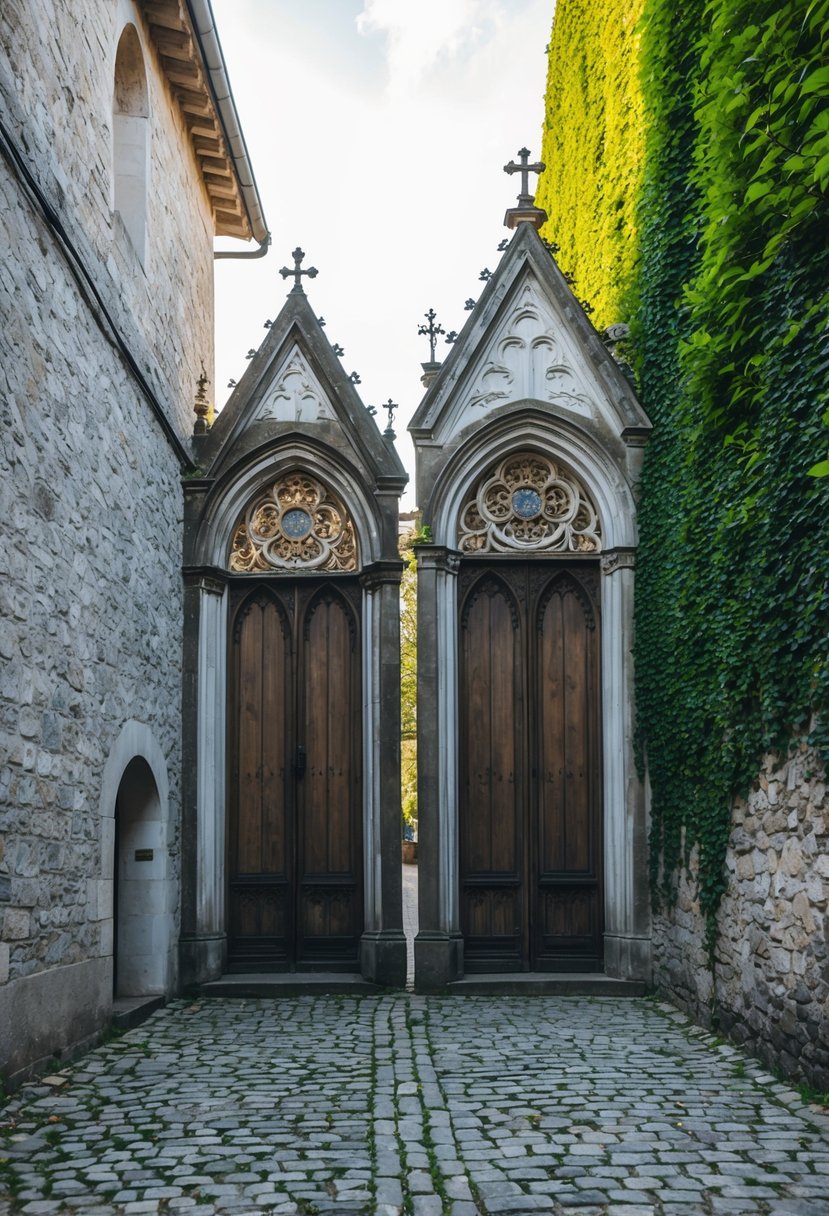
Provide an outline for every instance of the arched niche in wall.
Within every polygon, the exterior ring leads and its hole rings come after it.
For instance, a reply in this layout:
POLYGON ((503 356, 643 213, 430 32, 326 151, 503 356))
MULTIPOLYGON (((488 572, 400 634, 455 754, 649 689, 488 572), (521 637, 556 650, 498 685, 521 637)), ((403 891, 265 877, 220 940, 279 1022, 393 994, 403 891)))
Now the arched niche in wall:
POLYGON ((144 266, 146 255, 146 222, 149 164, 149 108, 147 80, 142 50, 136 29, 132 24, 125 26, 119 41, 115 61, 113 96, 113 209, 127 235, 140 262, 144 266))

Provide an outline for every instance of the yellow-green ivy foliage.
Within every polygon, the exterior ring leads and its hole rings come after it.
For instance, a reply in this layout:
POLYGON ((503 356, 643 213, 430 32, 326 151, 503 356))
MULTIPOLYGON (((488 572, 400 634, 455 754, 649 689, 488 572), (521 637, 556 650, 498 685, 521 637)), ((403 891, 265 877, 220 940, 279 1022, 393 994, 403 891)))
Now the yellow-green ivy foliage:
POLYGON ((638 742, 652 786, 651 864, 654 896, 670 900, 683 851, 699 846, 700 898, 712 944, 716 910, 725 886, 724 864, 733 796, 756 777, 762 755, 807 735, 829 756, 829 481, 808 475, 825 451, 829 360, 829 0, 634 0, 612 6, 618 24, 624 11, 636 24, 628 42, 638 61, 625 67, 632 116, 644 116, 644 153, 635 176, 608 142, 603 86, 610 73, 599 20, 582 0, 558 0, 550 57, 546 155, 553 171, 538 198, 553 211, 552 236, 561 248, 560 262, 577 276, 577 291, 600 302, 596 321, 629 320, 633 331, 629 351, 643 404, 654 426, 642 475, 636 586, 636 666, 638 742), (636 219, 633 257, 612 226, 625 173, 636 219), (576 172, 557 207, 553 198, 569 161, 576 172), (630 316, 608 315, 608 301, 636 303, 630 316))
POLYGON ((631 304, 628 298, 638 254, 636 206, 641 186, 644 131, 642 95, 639 78, 639 22, 644 0, 558 0, 549 52, 546 115, 541 158, 548 167, 539 180, 536 202, 550 217, 541 234, 559 247, 558 263, 575 281, 575 293, 593 307, 593 321, 599 329, 628 319, 631 304))

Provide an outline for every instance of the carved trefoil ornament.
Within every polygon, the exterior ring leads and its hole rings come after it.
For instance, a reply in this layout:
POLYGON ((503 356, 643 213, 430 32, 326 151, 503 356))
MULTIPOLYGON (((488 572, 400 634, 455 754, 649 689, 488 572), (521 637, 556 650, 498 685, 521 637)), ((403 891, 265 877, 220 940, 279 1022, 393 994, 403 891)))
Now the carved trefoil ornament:
POLYGON ((557 552, 599 553, 601 549, 601 527, 597 510, 587 490, 576 476, 550 459, 537 453, 527 452, 511 455, 490 469, 480 480, 473 497, 466 502, 460 514, 458 530, 458 549, 466 555, 510 552, 544 553, 557 552))
POLYGON ((325 572, 349 572, 357 569, 358 555, 354 524, 344 506, 324 484, 307 473, 297 471, 284 476, 259 493, 248 506, 234 528, 229 563, 231 571, 247 573, 306 570, 325 572))
POLYGON ((560 327, 550 309, 541 297, 537 284, 532 279, 524 285, 499 337, 475 375, 465 399, 465 408, 487 407, 493 404, 526 398, 545 401, 583 415, 590 415, 593 409, 588 386, 577 372, 575 353, 559 333, 560 327))
POLYGON ((333 419, 334 415, 322 389, 299 348, 295 345, 265 394, 261 405, 256 415, 257 420, 271 420, 281 422, 313 422, 333 419))

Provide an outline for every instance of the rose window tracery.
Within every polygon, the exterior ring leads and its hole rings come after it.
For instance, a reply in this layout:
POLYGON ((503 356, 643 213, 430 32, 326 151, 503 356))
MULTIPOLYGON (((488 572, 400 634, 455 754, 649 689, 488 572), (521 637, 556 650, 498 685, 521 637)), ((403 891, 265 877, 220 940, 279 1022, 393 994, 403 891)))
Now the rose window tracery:
POLYGON ((229 563, 231 571, 244 573, 302 569, 347 572, 357 569, 357 546, 353 523, 346 509, 324 484, 308 474, 294 472, 271 484, 250 503, 234 529, 229 563))
POLYGON ((461 510, 458 531, 458 547, 464 554, 481 554, 511 551, 557 552, 564 551, 591 553, 601 551, 601 529, 597 511, 586 489, 576 476, 546 457, 533 453, 522 453, 505 458, 486 473, 479 483, 474 495, 461 510))

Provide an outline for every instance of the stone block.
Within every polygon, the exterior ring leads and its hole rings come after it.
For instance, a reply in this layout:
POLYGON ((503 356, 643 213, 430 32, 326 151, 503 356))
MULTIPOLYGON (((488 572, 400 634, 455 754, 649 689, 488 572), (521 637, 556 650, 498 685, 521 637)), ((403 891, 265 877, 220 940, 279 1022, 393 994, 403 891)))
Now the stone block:
POLYGON ((12 907, 6 907, 3 913, 2 924, 2 936, 5 941, 14 941, 25 940, 30 936, 31 928, 31 917, 29 912, 22 908, 12 907))

